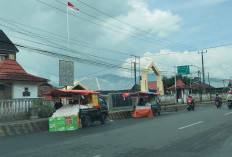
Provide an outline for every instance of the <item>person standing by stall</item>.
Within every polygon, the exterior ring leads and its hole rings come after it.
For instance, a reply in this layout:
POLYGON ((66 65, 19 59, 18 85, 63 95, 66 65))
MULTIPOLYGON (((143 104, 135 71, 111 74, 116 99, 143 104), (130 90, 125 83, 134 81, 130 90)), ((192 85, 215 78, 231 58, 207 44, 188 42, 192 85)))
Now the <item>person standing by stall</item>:
POLYGON ((55 104, 55 108, 56 110, 62 107, 63 106, 62 101, 60 98, 58 103, 57 101, 55 104))

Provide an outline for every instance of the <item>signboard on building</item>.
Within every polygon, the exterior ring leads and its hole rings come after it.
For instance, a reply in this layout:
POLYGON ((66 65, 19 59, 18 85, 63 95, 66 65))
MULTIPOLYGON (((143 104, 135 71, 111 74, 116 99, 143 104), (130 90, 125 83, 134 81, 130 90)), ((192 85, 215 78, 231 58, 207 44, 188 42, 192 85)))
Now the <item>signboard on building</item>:
POLYGON ((73 86, 74 82, 74 63, 71 61, 60 60, 59 63, 59 85, 62 86, 73 86))
POLYGON ((186 75, 190 74, 189 65, 185 65, 187 66, 179 66, 177 67, 178 75, 186 75))

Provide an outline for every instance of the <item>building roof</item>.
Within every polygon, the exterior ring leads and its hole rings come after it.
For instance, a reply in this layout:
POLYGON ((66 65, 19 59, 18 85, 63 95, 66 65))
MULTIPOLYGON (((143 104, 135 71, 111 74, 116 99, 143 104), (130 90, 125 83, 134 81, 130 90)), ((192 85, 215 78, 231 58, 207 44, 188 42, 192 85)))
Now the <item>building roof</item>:
POLYGON ((39 97, 43 97, 43 94, 47 93, 53 90, 57 89, 57 88, 46 82, 41 82, 38 86, 38 95, 39 97))
POLYGON ((0 62, 0 80, 9 81, 21 81, 38 82, 46 82, 49 80, 36 76, 35 76, 26 72, 17 62, 17 61, 9 59, 5 59, 0 62))
POLYGON ((148 81, 148 88, 152 90, 157 90, 157 81, 148 81))
POLYGON ((0 31, 0 51, 13 52, 17 52, 19 51, 16 47, 6 35, 1 29, 0 31))
MULTIPOLYGON (((179 89, 189 89, 192 88, 184 84, 181 80, 177 80, 176 83, 176 88, 179 89)), ((169 90, 175 89, 175 84, 170 87, 166 89, 169 90)))
POLYGON ((219 89, 220 88, 226 88, 228 84, 226 82, 218 81, 211 81, 210 84, 214 87, 219 89))
POLYGON ((114 91, 125 90, 129 90, 133 88, 134 84, 135 83, 130 82, 126 82, 114 83, 109 82, 103 79, 95 78, 86 78, 88 79, 84 79, 75 83, 73 87, 69 87, 68 89, 72 89, 76 87, 78 85, 85 87, 84 89, 86 89, 94 91, 114 91))
POLYGON ((193 82, 192 84, 192 88, 199 88, 199 83, 202 89, 203 88, 210 89, 214 89, 216 88, 206 83, 202 82, 198 83, 200 82, 193 82))

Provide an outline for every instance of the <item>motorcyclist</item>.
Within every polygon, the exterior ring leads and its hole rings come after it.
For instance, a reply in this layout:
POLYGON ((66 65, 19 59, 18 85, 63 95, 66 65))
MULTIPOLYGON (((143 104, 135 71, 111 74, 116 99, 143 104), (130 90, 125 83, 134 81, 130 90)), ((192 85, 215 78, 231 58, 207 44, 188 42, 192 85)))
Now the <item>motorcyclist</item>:
POLYGON ((228 91, 227 99, 225 99, 229 102, 232 101, 232 91, 228 91))
POLYGON ((194 105, 195 107, 194 102, 194 101, 192 97, 190 96, 192 95, 188 95, 187 99, 187 103, 188 107, 187 108, 189 112, 191 109, 194 110, 194 105))
MULTIPOLYGON (((215 101, 215 106, 218 102, 219 106, 221 106, 222 102, 221 98, 219 94, 216 94, 215 101)), ((218 107, 218 106, 217 105, 217 107, 218 107)))
POLYGON ((187 103, 193 103, 194 106, 194 103, 195 105, 194 100, 191 96, 192 95, 188 95, 187 99, 187 103))

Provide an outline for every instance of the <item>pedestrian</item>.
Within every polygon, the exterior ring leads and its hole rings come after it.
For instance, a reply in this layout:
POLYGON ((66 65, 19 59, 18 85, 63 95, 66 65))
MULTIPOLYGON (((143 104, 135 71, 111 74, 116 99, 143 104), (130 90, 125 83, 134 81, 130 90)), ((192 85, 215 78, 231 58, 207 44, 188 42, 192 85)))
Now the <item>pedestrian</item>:
POLYGON ((55 104, 55 108, 56 110, 62 107, 63 106, 62 101, 60 98, 58 103, 57 101, 55 104))

